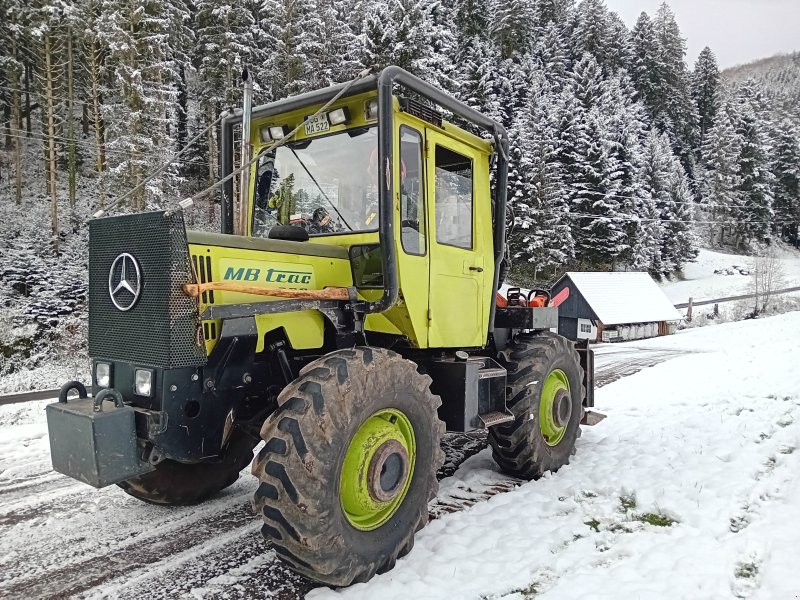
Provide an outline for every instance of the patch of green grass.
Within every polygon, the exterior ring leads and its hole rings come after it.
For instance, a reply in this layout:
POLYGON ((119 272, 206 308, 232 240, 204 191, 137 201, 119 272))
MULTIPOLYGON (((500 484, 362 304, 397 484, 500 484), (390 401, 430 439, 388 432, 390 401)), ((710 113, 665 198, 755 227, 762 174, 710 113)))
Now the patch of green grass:
POLYGON ((736 568, 735 573, 735 577, 740 578, 755 578, 759 571, 759 567, 757 563, 753 562, 749 562, 747 563, 739 563, 736 568))
POLYGON ((669 527, 676 523, 677 521, 666 515, 659 513, 643 513, 634 516, 634 520, 644 522, 657 527, 669 527))
POLYGON ((596 532, 600 532, 599 528, 600 522, 596 519, 592 519, 584 523, 586 525, 596 532))
POLYGON ((584 497, 589 498, 593 498, 597 497, 597 494, 591 491, 583 491, 582 494, 584 497))
POLYGON ((620 511, 625 513, 636 508, 637 506, 637 502, 635 496, 631 494, 620 496, 620 511))
POLYGON ((764 433, 761 433, 759 436, 760 440, 762 440, 762 441, 768 438, 770 436, 764 433))
POLYGON ((632 529, 627 525, 623 523, 614 523, 608 527, 609 531, 616 533, 631 533, 632 529))

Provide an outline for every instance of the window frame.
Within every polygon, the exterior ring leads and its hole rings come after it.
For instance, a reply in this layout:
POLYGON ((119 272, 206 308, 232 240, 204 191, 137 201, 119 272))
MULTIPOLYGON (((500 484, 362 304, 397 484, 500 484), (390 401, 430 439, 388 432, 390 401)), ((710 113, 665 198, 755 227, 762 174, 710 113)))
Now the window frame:
MULTIPOLYGON (((331 137, 342 134, 346 134, 351 130, 363 129, 367 131, 371 129, 375 129, 377 134, 378 125, 374 123, 367 123, 369 124, 350 127, 336 131, 332 131, 295 140, 281 146, 291 149, 291 144, 307 142, 312 142, 313 140, 331 137)), ((380 203, 378 203, 378 212, 376 215, 376 224, 375 228, 325 233, 309 233, 309 240, 326 237, 352 235, 373 234, 379 232, 380 222, 380 203)), ((258 180, 258 161, 255 162, 256 166, 251 188, 251 195, 252 194, 250 211, 251 211, 249 236, 261 239, 268 239, 268 236, 258 236, 254 235, 255 228, 256 208, 256 199, 258 180)), ((258 153, 260 155, 269 151, 274 142, 261 144, 258 153)), ((377 146, 377 136, 376 138, 376 148, 377 146)))
POLYGON ((475 160, 473 156, 469 156, 444 144, 434 142, 433 156, 434 176, 433 180, 434 198, 434 207, 433 216, 436 223, 436 243, 440 245, 447 246, 467 251, 475 251, 475 160), (453 243, 440 241, 439 236, 438 217, 437 213, 438 207, 438 195, 436 192, 437 165, 436 160, 436 150, 440 147, 449 152, 460 155, 469 161, 470 167, 470 246, 466 247, 453 243))
POLYGON ((420 252, 409 251, 406 247, 402 229, 403 211, 403 195, 401 190, 398 190, 400 203, 399 207, 400 211, 399 235, 403 252, 410 256, 418 256, 423 257, 427 255, 428 240, 427 213, 427 195, 425 153, 425 137, 423 133, 417 129, 407 124, 401 124, 398 130, 398 155, 401 161, 403 160, 402 151, 402 140, 404 129, 414 134, 418 137, 420 143, 419 148, 419 192, 422 198, 421 209, 418 213, 420 225, 424 228, 422 232, 417 232, 422 234, 423 243, 420 252))

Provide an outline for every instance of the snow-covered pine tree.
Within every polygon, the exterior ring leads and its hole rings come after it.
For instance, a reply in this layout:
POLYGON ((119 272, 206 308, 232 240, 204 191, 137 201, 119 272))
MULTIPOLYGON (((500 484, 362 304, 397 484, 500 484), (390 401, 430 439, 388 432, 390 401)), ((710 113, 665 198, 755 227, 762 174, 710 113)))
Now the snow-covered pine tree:
POLYGON ((694 203, 685 172, 681 163, 676 156, 671 156, 668 184, 669 203, 662 215, 663 234, 662 239, 662 261, 669 272, 681 271, 686 263, 694 260, 697 256, 697 241, 694 231, 694 203))
POLYGON ((744 86, 738 90, 733 110, 733 121, 740 143, 738 191, 742 201, 742 218, 737 225, 737 243, 740 247, 751 242, 765 240, 771 231, 774 214, 772 206, 773 202, 772 186, 774 178, 770 168, 770 161, 768 139, 765 134, 766 124, 759 114, 758 100, 750 86, 744 86))
POLYGON ((606 100, 604 96, 606 92, 606 87, 601 68, 593 54, 586 52, 575 65, 572 75, 572 88, 576 97, 584 110, 587 111, 596 106, 606 104, 606 100))
POLYGON ((424 51, 414 62, 413 69, 418 76, 444 90, 452 93, 458 86, 456 82, 456 57, 458 46, 456 36, 452 29, 452 24, 454 17, 453 10, 440 0, 421 0, 419 6, 423 21, 419 26, 421 35, 420 48, 424 51))
POLYGON ((626 69, 632 60, 633 52, 629 30, 622 19, 617 13, 613 11, 609 13, 609 48, 606 63, 610 74, 615 74, 621 69, 626 69))
POLYGON ((171 188, 170 174, 166 173, 152 180, 145 187, 140 187, 148 173, 160 165, 171 152, 171 146, 166 137, 167 109, 175 100, 175 90, 169 86, 177 79, 172 51, 169 44, 173 10, 169 3, 151 3, 142 7, 134 6, 123 0, 102 0, 98 32, 103 43, 109 48, 108 61, 117 82, 115 100, 107 127, 110 173, 115 190, 121 194, 135 188, 135 192, 130 197, 130 207, 137 212, 151 206, 162 206, 166 201, 163 196, 171 188))
POLYGON ((694 181, 695 153, 698 148, 697 121, 697 111, 691 95, 689 74, 685 63, 686 49, 686 42, 675 19, 675 15, 666 3, 662 3, 653 22, 659 53, 658 70, 653 74, 657 76, 653 110, 654 121, 659 130, 668 134, 672 143, 673 151, 680 159, 691 181, 694 181))
POLYGON ((659 79, 662 67, 655 29, 652 21, 646 12, 642 12, 631 32, 630 38, 631 54, 631 61, 628 69, 640 99, 648 110, 650 118, 654 115, 656 107, 659 102, 658 98, 659 92, 659 79))
MULTIPOLYGON (((191 89, 199 102, 199 121, 196 128, 201 131, 213 123, 222 111, 241 105, 241 92, 240 78, 243 67, 247 65, 254 77, 255 97, 262 101, 270 100, 273 96, 271 85, 273 80, 272 66, 255 54, 254 49, 266 45, 262 32, 257 26, 253 11, 237 8, 222 0, 196 0, 195 10, 196 51, 193 55, 198 77, 191 89)), ((218 152, 217 127, 207 130, 205 142, 208 157, 216 157, 218 152)), ((217 160, 206 160, 208 186, 217 179, 217 160)), ((215 198, 209 194, 208 215, 213 215, 215 198)))
POLYGON ((567 183, 575 190, 571 206, 573 221, 573 235, 577 259, 584 264, 596 267, 613 268, 627 250, 623 217, 620 213, 620 166, 616 157, 610 150, 604 115, 598 106, 582 113, 578 126, 578 140, 575 169, 578 177, 567 183))
POLYGON ((562 27, 552 21, 537 29, 538 32, 532 53, 532 57, 547 79, 553 89, 560 91, 566 83, 568 78, 567 71, 570 56, 564 36, 562 27))
POLYGON ((533 265, 534 279, 545 281, 574 259, 574 245, 572 239, 567 205, 565 201, 560 165, 554 156, 557 144, 556 124, 548 116, 549 107, 555 99, 551 86, 540 75, 526 110, 520 112, 513 125, 515 155, 512 159, 516 166, 510 190, 514 195, 515 228, 517 232, 512 249, 515 259, 524 260, 533 265))
POLYGON ((720 75, 715 54, 709 47, 705 47, 698 57, 692 77, 692 92, 699 118, 699 142, 702 147, 707 133, 713 127, 718 110, 720 79, 720 75))
POLYGON ((267 61, 264 65, 264 73, 273 96, 279 98, 311 90, 319 87, 315 77, 320 67, 319 62, 322 52, 325 27, 320 14, 316 9, 316 2, 308 2, 301 0, 263 0, 260 11, 262 36, 261 44, 270 49, 267 61))
POLYGON ((640 178, 644 193, 644 198, 651 201, 644 203, 642 215, 653 213, 655 217, 643 216, 643 219, 653 218, 657 219, 651 233, 656 233, 658 237, 655 241, 655 246, 651 256, 652 260, 649 270, 654 274, 661 274, 668 273, 671 268, 670 256, 664 254, 665 237, 666 235, 665 222, 672 218, 670 210, 671 199, 670 194, 670 180, 672 176, 672 155, 668 138, 653 129, 649 133, 644 142, 643 164, 640 178))
POLYGON ((707 132, 702 150, 703 162, 702 178, 699 183, 700 203, 708 222, 706 226, 710 244, 724 244, 726 232, 732 233, 736 223, 741 217, 741 208, 740 204, 738 162, 741 151, 740 141, 727 110, 724 106, 717 115, 715 123, 707 132))
MULTIPOLYGON (((193 74, 192 52, 195 46, 195 35, 193 27, 195 5, 188 0, 171 0, 169 4, 169 17, 171 21, 169 46, 172 54, 175 76, 172 84, 175 88, 173 112, 174 133, 175 147, 177 151, 183 150, 188 139, 189 119, 189 92, 188 87, 189 79, 193 74)), ((181 166, 180 172, 185 171, 181 166)))
POLYGON ((502 59, 511 59, 527 53, 531 45, 532 22, 531 3, 526 0, 496 0, 494 4, 494 11, 490 28, 492 37, 502 59))
POLYGON ((488 35, 488 10, 484 0, 457 0, 454 14, 455 34, 455 78, 460 84, 454 91, 456 97, 481 112, 486 110, 489 92, 486 86, 489 80, 491 70, 496 61, 492 45, 488 35))
POLYGON ((577 23, 572 35, 573 45, 573 56, 582 57, 588 53, 592 56, 606 75, 612 75, 617 68, 620 49, 617 44, 625 40, 614 40, 613 35, 618 32, 612 30, 612 19, 604 0, 582 0, 578 6, 576 15, 577 23))
POLYGON ((361 60, 364 67, 372 67, 379 69, 392 64, 413 72, 430 58, 432 50, 426 46, 425 14, 421 0, 394 0, 388 5, 381 0, 375 0, 367 12, 363 30, 364 42, 364 53, 361 60))
POLYGON ((321 42, 317 59, 320 71, 317 75, 318 87, 323 87, 348 80, 353 78, 359 69, 358 54, 357 50, 358 41, 347 20, 349 16, 346 5, 339 0, 317 0, 317 10, 321 25, 321 42))
POLYGON ((608 150, 618 165, 619 181, 619 210, 626 218, 623 224, 627 249, 620 257, 621 261, 628 264, 636 262, 634 253, 638 245, 638 237, 643 234, 641 228, 642 222, 635 217, 641 217, 640 205, 647 196, 644 190, 639 176, 642 168, 642 141, 645 136, 645 112, 642 105, 634 100, 635 93, 627 76, 623 71, 622 77, 616 77, 607 81, 605 85, 606 90, 603 97, 603 110, 607 117, 606 124, 608 150))
POLYGON ((379 69, 392 64, 394 56, 395 38, 395 26, 391 21, 392 17, 386 2, 373 0, 369 5, 363 25, 363 53, 361 59, 361 67, 379 69))
POLYGON ((6 149, 13 147, 14 181, 14 196, 16 204, 22 204, 23 164, 22 166, 24 132, 22 118, 23 75, 25 70, 23 51, 21 45, 24 29, 20 22, 25 16, 25 10, 21 4, 9 1, 0 12, 0 41, 5 50, 0 52, 0 103, 3 115, 8 115, 8 126, 6 130, 6 149))
POLYGON ((773 172, 775 180, 774 191, 774 204, 775 220, 774 229, 782 238, 796 246, 800 244, 798 237, 798 226, 800 222, 800 126, 787 117, 782 120, 776 128, 773 151, 773 172))

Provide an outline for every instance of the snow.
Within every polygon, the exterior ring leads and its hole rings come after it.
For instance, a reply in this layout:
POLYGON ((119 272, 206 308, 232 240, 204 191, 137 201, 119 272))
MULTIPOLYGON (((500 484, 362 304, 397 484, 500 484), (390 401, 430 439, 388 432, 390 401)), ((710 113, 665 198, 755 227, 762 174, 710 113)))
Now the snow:
MULTIPOLYGON (((442 516, 418 534, 415 549, 390 572, 344 590, 317 589, 308 598, 427 598, 559 599, 793 597, 800 588, 800 574, 793 563, 800 526, 800 425, 800 374, 793 354, 800 325, 800 312, 780 316, 698 329, 625 347, 678 348, 691 352, 597 390, 597 409, 609 415, 598 427, 585 429, 572 463, 555 474, 494 497, 460 513, 442 516), (645 522, 647 513, 675 522, 667 527, 645 522)), ((497 471, 486 449, 462 464, 454 479, 469 479, 478 470, 497 471)))
POLYGON ((647 272, 569 272, 564 275, 570 278, 602 323, 606 325, 629 323, 643 323, 663 321, 681 321, 681 315, 667 299, 647 272))
MULTIPOLYGON (((753 262, 753 256, 730 254, 702 248, 696 261, 685 265, 683 269, 684 280, 665 281, 660 284, 662 291, 673 304, 687 303, 690 296, 696 301, 714 299, 751 293, 752 277, 738 274, 730 275, 715 274, 714 270, 730 269, 735 266, 750 268, 753 262)), ((780 287, 789 287, 800 286, 800 252, 789 247, 782 247, 779 254, 784 272, 784 281, 780 287)))
MULTIPOLYGON (((464 461, 453 476, 444 479, 433 506, 446 507, 451 499, 487 496, 486 489, 495 488, 494 495, 456 513, 431 509, 438 517, 417 534, 415 549, 390 572, 342 591, 319 588, 308 593, 310 599, 352 598, 489 599, 495 600, 641 598, 792 598, 800 588, 795 549, 800 529, 800 375, 793 352, 800 327, 800 311, 774 317, 686 330, 667 337, 598 347, 599 364, 619 355, 629 362, 657 354, 669 359, 596 390, 597 410, 609 416, 598 427, 585 428, 572 464, 538 481, 522 483, 499 473, 487 449, 464 461)), ((0 596, 80 595, 90 597, 299 597, 306 583, 285 571, 258 534, 258 521, 246 508, 255 483, 246 471, 236 484, 209 502, 195 507, 159 507, 140 503, 113 486, 99 491, 51 472, 43 401, 0 407, 0 596)))

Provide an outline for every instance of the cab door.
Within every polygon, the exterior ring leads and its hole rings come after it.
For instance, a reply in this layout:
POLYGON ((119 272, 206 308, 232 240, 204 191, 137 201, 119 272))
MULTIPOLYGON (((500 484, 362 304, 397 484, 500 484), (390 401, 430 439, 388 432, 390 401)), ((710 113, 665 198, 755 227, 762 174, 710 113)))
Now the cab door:
POLYGON ((479 203, 476 193, 485 184, 488 193, 488 164, 482 164, 483 154, 470 146, 429 129, 426 132, 428 188, 428 218, 430 226, 429 309, 429 328, 428 335, 430 347, 479 347, 485 345, 488 328, 487 284, 490 296, 493 259, 491 252, 491 209, 488 194, 479 203), (480 221, 484 227, 476 227, 480 221), (488 214, 489 220, 483 223, 488 214))

